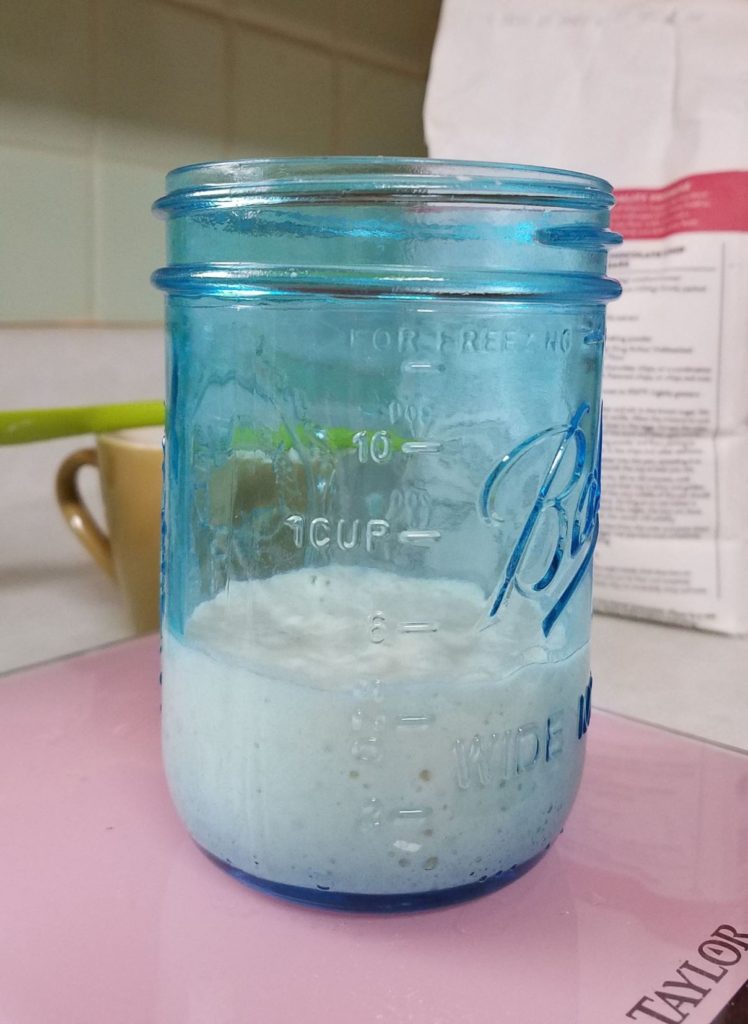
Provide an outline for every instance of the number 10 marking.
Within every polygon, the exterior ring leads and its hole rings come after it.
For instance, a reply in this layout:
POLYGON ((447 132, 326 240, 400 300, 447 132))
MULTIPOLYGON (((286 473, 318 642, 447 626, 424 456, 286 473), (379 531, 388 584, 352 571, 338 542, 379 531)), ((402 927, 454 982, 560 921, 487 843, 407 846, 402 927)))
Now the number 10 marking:
POLYGON ((363 464, 370 460, 376 464, 381 464, 387 460, 391 452, 391 440, 386 430, 379 430, 370 435, 367 431, 359 431, 353 435, 352 441, 358 452, 358 461, 363 464))

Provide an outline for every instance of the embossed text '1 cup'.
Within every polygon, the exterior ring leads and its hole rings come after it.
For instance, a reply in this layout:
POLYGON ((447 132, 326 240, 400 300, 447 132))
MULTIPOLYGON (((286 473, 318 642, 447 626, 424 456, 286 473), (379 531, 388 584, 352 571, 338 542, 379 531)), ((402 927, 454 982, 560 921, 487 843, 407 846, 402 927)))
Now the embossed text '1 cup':
POLYGON ((612 192, 606 182, 582 174, 521 166, 392 159, 334 158, 197 165, 172 172, 155 210, 168 221, 168 265, 153 276, 168 295, 169 356, 163 571, 163 743, 168 783, 182 818, 200 847, 238 879, 293 900, 348 910, 398 910, 439 905, 496 889, 529 867, 559 834, 578 787, 590 714, 589 636, 592 564, 600 496, 600 386, 606 304, 620 289, 605 274, 612 192))

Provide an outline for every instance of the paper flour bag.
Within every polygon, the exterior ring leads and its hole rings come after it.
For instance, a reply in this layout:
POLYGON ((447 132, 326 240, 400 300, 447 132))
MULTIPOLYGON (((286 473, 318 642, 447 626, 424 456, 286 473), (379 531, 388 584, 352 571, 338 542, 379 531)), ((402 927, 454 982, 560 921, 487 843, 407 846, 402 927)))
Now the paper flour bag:
POLYGON ((748 0, 444 0, 424 111, 431 156, 536 163, 597 173, 615 183, 618 201, 611 226, 626 236, 623 246, 611 253, 609 272, 624 285, 623 298, 609 308, 605 391, 605 427, 601 529, 595 565, 597 609, 735 633, 748 631, 748 116, 748 0))

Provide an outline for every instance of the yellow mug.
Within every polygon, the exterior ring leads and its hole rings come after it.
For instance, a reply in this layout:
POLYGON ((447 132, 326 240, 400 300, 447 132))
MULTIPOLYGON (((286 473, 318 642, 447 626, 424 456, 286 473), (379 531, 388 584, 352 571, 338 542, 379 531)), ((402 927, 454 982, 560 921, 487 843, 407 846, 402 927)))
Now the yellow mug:
POLYGON ((160 521, 162 482, 162 427, 148 427, 103 434, 97 437, 96 448, 79 449, 67 457, 59 467, 56 479, 57 500, 68 525, 101 568, 119 583, 137 634, 159 629, 160 521), (85 466, 98 466, 106 521, 106 532, 102 529, 81 497, 78 485, 78 473, 85 466))

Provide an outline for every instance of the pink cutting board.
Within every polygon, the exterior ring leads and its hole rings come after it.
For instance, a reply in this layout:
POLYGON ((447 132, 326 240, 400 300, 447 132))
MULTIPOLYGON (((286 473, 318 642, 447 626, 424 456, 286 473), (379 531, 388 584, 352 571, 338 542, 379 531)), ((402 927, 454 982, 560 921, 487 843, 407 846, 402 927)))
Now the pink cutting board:
POLYGON ((0 1024, 406 1024, 625 1024, 630 1020, 659 1020, 635 1005, 657 1010, 662 1019, 693 1024, 748 1022, 748 952, 731 935, 748 931, 748 757, 602 713, 593 714, 584 784, 565 832, 538 866, 511 886, 472 903, 404 916, 355 916, 301 908, 246 889, 210 863, 185 834, 169 801, 159 759, 158 641, 148 637, 0 679, 0 1024), (664 987, 684 960, 714 975, 686 974, 701 989, 664 987), (722 937, 706 942, 723 924, 722 937))

